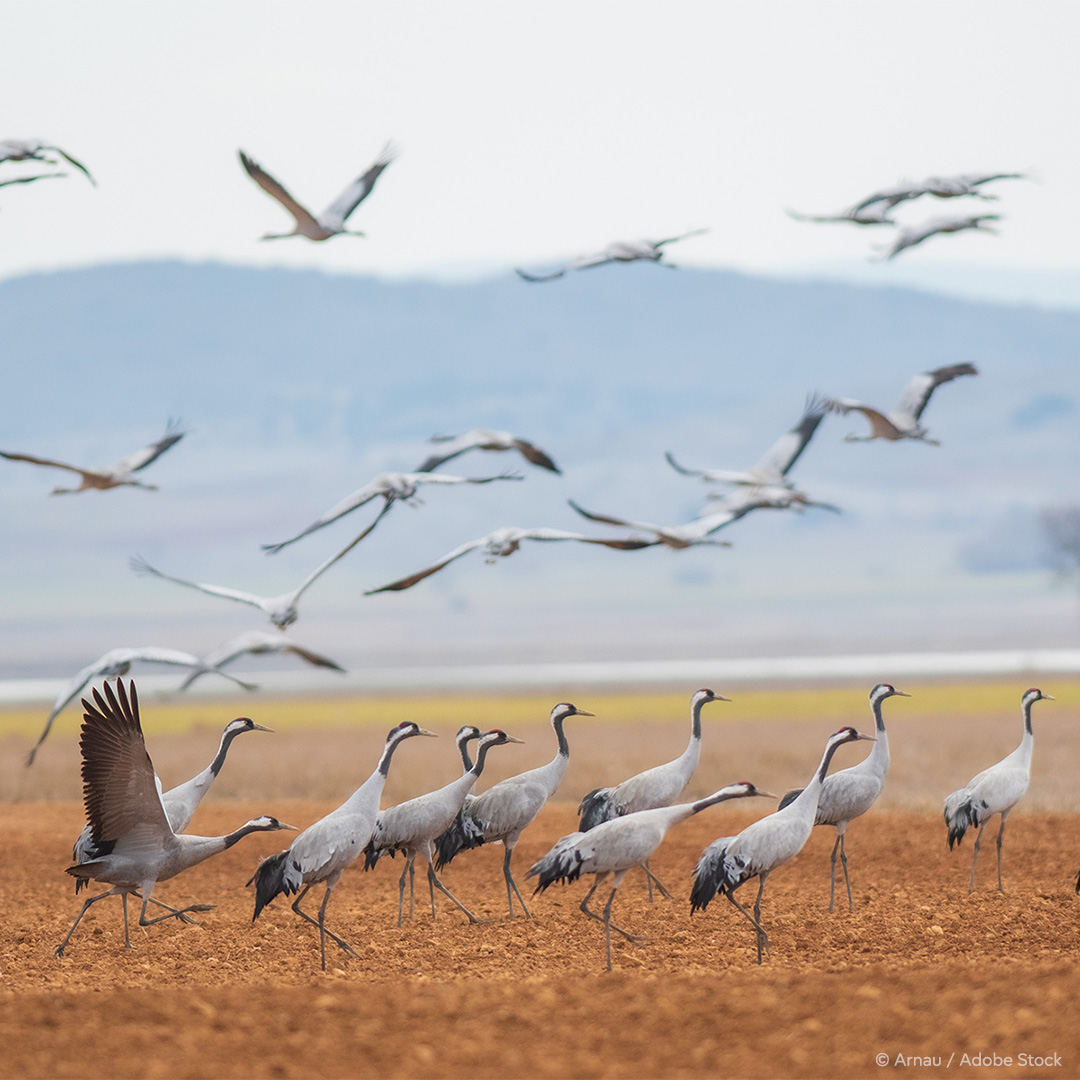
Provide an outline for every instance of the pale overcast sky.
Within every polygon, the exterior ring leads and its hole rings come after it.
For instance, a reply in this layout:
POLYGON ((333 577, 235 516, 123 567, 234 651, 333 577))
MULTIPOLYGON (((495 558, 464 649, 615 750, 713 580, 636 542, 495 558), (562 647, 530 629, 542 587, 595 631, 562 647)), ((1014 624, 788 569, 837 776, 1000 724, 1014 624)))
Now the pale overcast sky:
MULTIPOLYGON (((1011 270, 1080 268, 1074 192, 1079 175, 1080 5, 1070 2, 706 2, 517 2, 142 2, 4 2, 0 6, 5 47, 0 76, 0 137, 41 137, 84 161, 100 183, 96 190, 82 177, 0 189, 0 278, 50 268, 159 257, 297 266, 363 273, 469 275, 599 249, 612 239, 663 236, 706 225, 712 232, 678 248, 678 263, 768 271, 865 257, 877 237, 869 230, 791 222, 783 208, 830 212, 899 179, 962 171, 1032 170, 1040 182, 1001 182, 1002 234, 950 236, 903 256, 909 263, 982 265, 1011 270), (369 237, 258 242, 260 234, 292 226, 287 214, 245 177, 236 157, 241 146, 313 208, 322 209, 392 138, 402 151, 350 223, 369 237)), ((907 221, 962 212, 958 203, 921 203, 905 210, 907 221)))

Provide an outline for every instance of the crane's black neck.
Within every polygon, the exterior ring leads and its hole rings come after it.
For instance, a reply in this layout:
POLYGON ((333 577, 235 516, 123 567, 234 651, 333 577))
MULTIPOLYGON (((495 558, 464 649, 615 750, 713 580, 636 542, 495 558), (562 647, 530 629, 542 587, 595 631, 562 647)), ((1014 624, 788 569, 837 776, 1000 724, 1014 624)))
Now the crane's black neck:
POLYGON ((707 699, 702 698, 694 701, 692 708, 692 740, 701 741, 701 713, 703 706, 707 699))
POLYGON ((465 772, 470 772, 474 766, 468 749, 468 744, 471 739, 467 737, 461 739, 458 747, 462 758, 463 766, 465 772))
POLYGON ((210 765, 210 770, 215 779, 223 766, 232 741, 241 732, 238 730, 231 730, 224 732, 216 755, 210 765))
POLYGON ((1030 700, 1025 700, 1022 705, 1022 710, 1024 725, 1024 731, 1027 736, 1033 736, 1033 731, 1031 721, 1031 710, 1035 699, 1030 700))
POLYGON ((474 765, 469 770, 474 777, 479 777, 484 767, 485 759, 488 752, 491 747, 496 742, 481 742, 478 748, 477 759, 474 765))
POLYGON ((556 715, 552 722, 558 741, 558 754, 567 758, 569 757, 569 745, 564 732, 563 727, 566 716, 560 713, 556 715))
POLYGON ((878 697, 873 699, 871 702, 872 711, 875 718, 875 725, 878 733, 885 733, 885 728, 882 711, 883 698, 878 697))
POLYGON ((387 743, 379 763, 378 772, 384 779, 387 777, 391 758, 395 750, 402 740, 398 738, 387 743))
POLYGON ((245 836, 251 833, 259 831, 269 831, 267 826, 248 823, 239 829, 221 838, 223 843, 223 850, 228 849, 245 836))
POLYGON ((842 743, 837 742, 827 748, 818 771, 817 777, 820 783, 823 783, 827 774, 832 758, 836 751, 842 743))

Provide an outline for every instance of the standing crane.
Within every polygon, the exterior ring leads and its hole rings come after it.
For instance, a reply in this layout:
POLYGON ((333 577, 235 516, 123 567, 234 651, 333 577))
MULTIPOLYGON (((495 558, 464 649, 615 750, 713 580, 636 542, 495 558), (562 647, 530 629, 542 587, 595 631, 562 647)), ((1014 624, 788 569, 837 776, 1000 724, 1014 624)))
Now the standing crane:
POLYGON ((262 240, 303 236, 313 241, 323 241, 340 234, 364 236, 363 232, 352 231, 345 229, 345 222, 361 202, 369 195, 382 172, 398 155, 394 146, 388 142, 369 169, 349 185, 334 202, 320 214, 314 214, 301 204, 273 177, 241 150, 239 155, 242 166, 250 177, 293 216, 295 224, 292 232, 263 235, 262 240))
POLYGON ((104 697, 95 689, 93 693, 96 707, 85 700, 81 742, 84 802, 97 857, 66 868, 73 877, 108 883, 114 887, 86 900, 70 930, 55 952, 60 958, 79 923, 91 906, 109 896, 120 895, 124 904, 125 948, 131 949, 127 912, 127 895, 143 900, 138 924, 145 927, 175 916, 188 923, 187 912, 211 910, 212 906, 199 904, 176 910, 156 901, 168 913, 147 921, 146 910, 157 882, 165 880, 229 848, 251 832, 294 829, 270 816, 258 816, 226 836, 204 837, 175 832, 171 825, 161 797, 153 765, 145 747, 134 681, 127 691, 120 681, 115 695, 108 683, 103 684, 104 697))
MULTIPOLYGON (((866 759, 857 765, 837 772, 826 777, 819 796, 814 825, 834 825, 837 831, 836 841, 832 850, 829 912, 834 910, 837 852, 839 848, 849 903, 849 911, 854 909, 845 848, 845 834, 848 823, 868 811, 880 794, 889 771, 890 757, 887 736, 882 714, 882 702, 892 696, 911 696, 887 684, 879 684, 871 691, 869 700, 876 726, 875 743, 866 759)), ((780 802, 779 809, 783 809, 801 794, 802 788, 787 793, 780 802)))
MULTIPOLYGON (((233 740, 240 734, 252 731, 273 732, 270 728, 254 723, 250 718, 241 717, 231 721, 224 729, 216 755, 209 765, 193 778, 161 794, 161 801, 170 826, 175 834, 185 832, 196 810, 223 766, 233 740)), ((88 862, 108 853, 109 844, 100 846, 95 842, 91 827, 87 825, 76 840, 73 850, 73 858, 76 864, 88 862)), ((86 878, 77 878, 75 885, 76 894, 88 884, 86 878)), ((155 775, 156 785, 160 791, 160 782, 155 775)))
POLYGON ((633 944, 644 940, 629 933, 610 921, 614 897, 628 870, 635 866, 644 865, 659 845, 670 828, 708 807, 727 800, 755 796, 776 797, 757 789, 751 783, 741 782, 724 788, 697 802, 642 810, 603 822, 590 831, 574 833, 560 839, 551 850, 528 870, 528 877, 537 876, 539 880, 534 894, 542 892, 554 882, 572 882, 585 873, 593 873, 594 883, 579 908, 583 913, 604 924, 608 972, 612 971, 611 954, 611 929, 615 930, 633 944), (612 889, 601 916, 589 909, 588 902, 602 882, 612 875, 612 889))
POLYGON ((870 441, 879 437, 893 442, 905 439, 917 439, 933 445, 940 445, 939 441, 927 438, 927 429, 919 422, 933 392, 938 386, 962 376, 979 374, 977 368, 968 362, 939 368, 916 375, 910 380, 894 410, 886 414, 875 408, 853 399, 827 399, 829 410, 843 415, 854 410, 861 413, 870 421, 871 429, 869 436, 847 435, 844 441, 870 441))
POLYGON ((131 568, 138 574, 151 575, 186 586, 207 594, 247 604, 261 609, 278 629, 283 630, 297 620, 299 598, 318 578, 350 551, 373 530, 389 507, 384 506, 374 521, 345 547, 324 561, 293 591, 274 596, 264 596, 226 587, 199 583, 165 574, 152 566, 140 556, 133 556, 129 561, 131 568))
POLYGON ((429 455, 417 468, 417 472, 424 473, 430 472, 446 462, 472 449, 497 452, 517 451, 527 462, 560 475, 560 470, 548 454, 530 442, 507 432, 489 429, 473 428, 459 435, 435 435, 428 441, 441 444, 441 449, 429 455))
POLYGON ((348 955, 356 957, 356 953, 346 941, 325 926, 325 913, 332 892, 347 867, 360 855, 371 836, 379 810, 379 803, 394 751, 406 738, 435 735, 412 722, 405 722, 390 729, 377 768, 345 803, 303 831, 286 850, 270 856, 262 861, 246 886, 256 885, 253 923, 267 904, 280 894, 297 895, 291 907, 298 916, 319 929, 321 968, 325 971, 325 942, 327 935, 348 955), (326 890, 316 921, 298 906, 310 888, 319 882, 326 882, 326 890))
POLYGON ((207 665, 203 659, 185 651, 152 646, 134 648, 122 647, 109 650, 95 661, 80 670, 58 694, 44 727, 26 761, 27 766, 32 765, 40 747, 48 736, 56 718, 79 694, 88 683, 98 677, 109 679, 127 675, 133 663, 154 663, 191 668, 198 675, 212 671, 248 690, 255 690, 254 684, 241 681, 228 673, 217 670, 216 665, 207 665))
MULTIPOLYGON (((523 742, 498 729, 480 735, 475 763, 456 780, 441 788, 389 808, 380 813, 365 851, 365 870, 373 869, 382 855, 389 853, 393 857, 399 850, 405 854, 405 864, 399 882, 399 902, 398 927, 402 926, 404 885, 408 874, 410 890, 410 920, 413 916, 414 863, 418 854, 426 860, 433 921, 436 916, 434 893, 436 887, 459 908, 473 924, 480 922, 440 881, 434 869, 434 847, 436 839, 453 824, 483 769, 487 752, 492 746, 523 742)), ((465 759, 464 739, 459 731, 458 747, 465 759)))
POLYGON ((76 493, 91 489, 106 490, 121 486, 134 486, 149 490, 157 490, 156 486, 135 478, 133 474, 144 469, 179 441, 185 433, 176 422, 170 420, 162 438, 109 466, 98 469, 87 469, 54 460, 25 454, 0 451, 0 458, 56 468, 79 474, 82 482, 78 488, 56 487, 50 494, 76 493))
POLYGON ((385 472, 376 476, 366 485, 347 496, 310 525, 288 540, 274 544, 261 545, 264 551, 274 553, 333 522, 380 496, 384 499, 384 510, 397 500, 415 505, 419 501, 416 497, 418 488, 425 484, 448 485, 471 484, 484 484, 499 480, 523 480, 519 474, 505 473, 494 477, 471 478, 452 476, 444 474, 385 472))
POLYGON ((758 965, 762 964, 762 952, 769 953, 769 938, 761 923, 761 900, 768 877, 775 869, 794 858, 803 848, 812 831, 819 797, 832 757, 840 745, 860 740, 873 741, 873 737, 861 734, 851 727, 844 727, 828 738, 823 757, 810 781, 797 798, 783 808, 753 823, 735 837, 722 837, 707 847, 697 865, 691 893, 691 913, 705 909, 717 894, 723 894, 752 923, 756 932, 758 965), (735 898, 734 892, 754 876, 760 879, 753 917, 735 898))
POLYGON ((650 261, 671 268, 675 268, 674 264, 663 262, 664 248, 668 245, 688 238, 706 233, 708 229, 697 229, 683 234, 659 240, 616 241, 597 254, 576 257, 566 266, 555 272, 544 275, 534 275, 517 268, 516 273, 524 280, 531 283, 546 282, 560 278, 570 271, 584 269, 616 262, 650 261))
POLYGON ((976 825, 980 828, 974 844, 969 893, 974 891, 976 865, 983 829, 993 815, 1000 814, 1000 824, 997 839, 997 853, 998 891, 1004 892, 1001 871, 1001 851, 1006 822, 1010 813, 1026 792, 1029 783, 1033 739, 1031 709, 1036 700, 1055 700, 1037 688, 1030 688, 1022 697, 1023 736, 1017 749, 996 764, 976 775, 962 788, 949 795, 944 803, 944 816, 948 831, 948 849, 960 844, 967 829, 976 825))
POLYGON ((564 722, 571 716, 594 716, 570 703, 556 704, 549 717, 558 743, 555 757, 547 764, 501 781, 463 806, 462 813, 449 830, 436 840, 439 853, 436 870, 446 865, 461 851, 500 841, 504 844, 503 874, 507 889, 510 917, 514 917, 513 896, 516 895, 526 918, 531 917, 511 872, 512 856, 521 834, 558 790, 569 762, 569 745, 563 729, 564 722))
MULTIPOLYGON (((613 787, 595 789, 584 796, 578 808, 581 832, 586 833, 606 821, 640 811, 669 806, 675 802, 692 778, 699 762, 701 749, 701 712, 704 705, 714 701, 731 701, 706 687, 695 692, 691 700, 691 733, 687 747, 678 758, 638 774, 613 787)), ((663 896, 670 899, 670 893, 652 873, 647 857, 642 865, 647 876, 649 900, 653 900, 652 887, 654 882, 663 896)))

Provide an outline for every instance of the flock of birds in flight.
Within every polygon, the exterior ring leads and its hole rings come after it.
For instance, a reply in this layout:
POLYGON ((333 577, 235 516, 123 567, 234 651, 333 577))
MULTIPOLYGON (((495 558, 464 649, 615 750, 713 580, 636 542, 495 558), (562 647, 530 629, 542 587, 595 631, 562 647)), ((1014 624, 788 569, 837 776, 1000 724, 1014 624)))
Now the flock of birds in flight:
MULTIPOLYGON (((569 506, 586 520, 633 531, 623 537, 596 537, 557 528, 504 526, 461 544, 424 567, 388 583, 365 589, 365 595, 407 590, 476 549, 490 563, 517 552, 523 542, 575 542, 621 550, 638 550, 662 545, 675 550, 701 545, 730 546, 714 535, 756 510, 822 508, 838 512, 835 506, 814 500, 795 486, 790 473, 828 413, 860 412, 871 424, 867 435, 847 434, 848 441, 920 441, 937 445, 920 419, 936 387, 960 377, 978 374, 973 364, 961 363, 919 374, 910 380, 896 406, 888 412, 850 398, 827 398, 811 395, 797 423, 774 443, 757 463, 745 470, 686 468, 669 453, 667 459, 674 471, 726 489, 709 494, 700 513, 688 523, 660 524, 591 511, 568 498, 569 506)), ((557 474, 561 471, 549 453, 518 435, 485 429, 473 429, 457 436, 434 436, 435 450, 412 472, 382 472, 286 539, 262 546, 270 555, 311 535, 369 504, 378 503, 377 514, 354 538, 315 567, 296 588, 276 595, 260 595, 228 586, 199 582, 164 572, 137 555, 130 559, 133 571, 261 610, 280 634, 249 631, 218 646, 203 656, 162 646, 115 647, 77 672, 59 693, 27 762, 31 764, 57 717, 93 679, 122 677, 136 661, 190 668, 181 690, 206 673, 218 674, 248 689, 254 688, 220 669, 245 654, 285 653, 322 668, 343 670, 335 661, 306 648, 283 632, 299 619, 299 602, 306 591, 373 531, 397 502, 414 502, 420 489, 428 485, 456 487, 524 479, 511 471, 477 478, 452 475, 433 471, 469 451, 514 453, 538 468, 557 474)), ((95 470, 36 455, 0 450, 0 458, 74 472, 82 478, 79 488, 54 488, 52 495, 131 486, 156 490, 136 475, 180 441, 185 432, 172 421, 160 439, 112 465, 95 470)))
MULTIPOLYGON (((59 695, 28 761, 32 761, 56 717, 94 678, 118 679, 83 701, 82 770, 88 824, 75 843, 71 868, 78 892, 92 879, 113 887, 88 899, 56 952, 62 956, 84 913, 112 894, 122 897, 126 947, 130 947, 127 897, 141 900, 140 927, 210 909, 208 904, 175 909, 152 896, 155 886, 257 831, 299 831, 289 848, 262 861, 249 883, 255 887, 255 918, 278 896, 295 896, 291 910, 319 930, 322 968, 328 938, 352 957, 353 947, 326 926, 326 906, 345 869, 362 854, 369 870, 386 854, 406 856, 399 882, 398 925, 403 919, 406 878, 411 918, 415 859, 426 862, 432 917, 437 889, 473 922, 479 921, 443 883, 437 873, 463 852, 486 843, 504 843, 503 873, 510 915, 531 916, 510 867, 519 836, 555 794, 569 764, 565 720, 593 714, 561 702, 550 713, 558 750, 549 764, 511 777, 477 796, 473 792, 490 748, 520 742, 503 731, 464 726, 455 738, 464 771, 452 784, 381 811, 380 799, 393 753, 408 738, 433 735, 411 722, 393 728, 372 776, 338 809, 301 832, 266 814, 221 837, 196 837, 184 831, 239 734, 270 730, 242 717, 227 725, 212 764, 185 784, 164 792, 144 745, 135 685, 120 681, 136 660, 190 668, 180 690, 211 672, 253 688, 221 669, 245 653, 289 652, 314 665, 341 670, 335 662, 300 646, 283 632, 297 619, 301 594, 373 530, 396 502, 413 502, 424 485, 454 486, 523 479, 518 473, 463 478, 434 471, 470 450, 516 452, 528 463, 553 473, 561 472, 548 452, 513 434, 476 428, 457 436, 434 436, 435 450, 412 472, 382 472, 289 538, 262 546, 271 554, 380 499, 377 515, 350 543, 320 564, 295 590, 270 597, 168 575, 135 557, 133 570, 261 609, 278 631, 250 630, 201 656, 157 647, 113 649, 77 674, 59 695), (315 884, 326 884, 317 919, 298 906, 315 884), (148 904, 166 912, 148 921, 148 904)), ((557 529, 504 527, 460 545, 428 566, 366 593, 406 590, 475 549, 489 562, 510 555, 526 540, 583 542, 622 550, 728 544, 712 536, 756 509, 830 508, 797 489, 788 474, 828 413, 860 412, 870 424, 868 435, 848 434, 848 440, 916 440, 936 444, 920 421, 933 391, 945 382, 978 372, 963 362, 916 375, 890 412, 853 399, 811 396, 800 419, 750 469, 693 469, 666 455, 675 471, 723 487, 691 522, 663 525, 589 511, 569 499, 571 507, 587 520, 633 530, 622 538, 598 538, 557 529)), ((847 824, 868 810, 882 790, 890 763, 881 703, 904 692, 882 683, 869 694, 876 734, 868 737, 847 726, 831 736, 806 787, 786 794, 777 811, 706 848, 695 870, 690 910, 702 910, 723 895, 753 925, 759 964, 770 945, 761 920, 761 900, 769 875, 800 852, 815 824, 835 825, 829 909, 834 907, 838 850, 852 908, 845 842, 847 824), (842 745, 864 739, 875 745, 861 764, 828 775, 831 758, 842 745), (756 877, 760 883, 752 915, 735 897, 736 890, 756 877)), ((731 784, 694 803, 676 803, 699 764, 703 705, 728 699, 705 688, 692 696, 690 742, 681 757, 582 798, 579 831, 563 838, 528 871, 540 894, 553 883, 595 876, 580 910, 604 925, 607 966, 611 970, 611 931, 640 940, 610 920, 615 895, 629 869, 642 865, 649 889, 671 896, 649 868, 649 858, 672 826, 722 801, 770 795, 747 782, 731 784), (612 888, 601 915, 588 906, 593 894, 608 879, 612 888)), ((1027 789, 1032 747, 1031 706, 1048 695, 1034 688, 1022 696, 1023 737, 1016 751, 946 798, 949 849, 977 825, 970 884, 973 891, 981 831, 998 814, 998 888, 1002 890, 1001 851, 1006 818, 1027 789)), ((244 151, 239 156, 246 173, 293 216, 295 228, 262 239, 302 236, 317 242, 348 232, 346 222, 397 154, 388 143, 374 163, 320 214, 313 214, 244 151)), ((889 213, 899 205, 921 197, 993 199, 982 186, 1020 173, 939 178, 878 191, 837 215, 791 215, 813 222, 898 225, 889 213)), ((179 424, 170 422, 162 438, 108 467, 92 469, 26 453, 0 451, 2 458, 76 473, 80 486, 54 489, 53 495, 131 486, 155 490, 138 475, 185 436, 179 424)), ((544 282, 606 263, 645 260, 662 264, 666 246, 706 231, 696 230, 657 241, 619 242, 546 275, 516 271, 527 282, 544 282)), ((939 234, 982 228, 998 214, 934 220, 900 231, 886 259, 939 234)), ((86 167, 59 148, 35 140, 0 141, 0 162, 55 162, 54 153, 94 181, 86 167)), ((0 180, 1 187, 65 175, 50 171, 0 180)))

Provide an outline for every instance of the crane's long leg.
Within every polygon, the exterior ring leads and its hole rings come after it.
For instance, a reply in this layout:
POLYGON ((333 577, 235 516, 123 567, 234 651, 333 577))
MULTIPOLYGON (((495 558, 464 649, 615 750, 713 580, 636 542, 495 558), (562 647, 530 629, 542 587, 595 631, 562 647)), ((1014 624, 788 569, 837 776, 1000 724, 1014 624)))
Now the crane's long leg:
POLYGON ((758 963, 761 964, 763 938, 766 951, 768 951, 768 936, 760 923, 760 904, 761 896, 764 886, 764 878, 762 878, 757 899, 755 903, 755 914, 751 915, 735 898, 732 891, 726 892, 728 899, 747 919, 754 926, 756 933, 758 956, 758 963))
POLYGON ((510 870, 510 865, 514 847, 510 846, 505 848, 503 864, 503 872, 507 887, 510 917, 514 917, 513 898, 511 888, 516 895, 526 918, 532 917, 522 897, 510 870))
MULTIPOLYGON (((580 910, 589 917, 611 927, 630 941, 636 943, 642 943, 649 939, 635 937, 613 923, 589 909, 588 902, 598 888, 610 875, 611 870, 595 875, 593 885, 580 905, 580 910)), ((618 887, 616 883, 613 888, 613 892, 618 887)), ((622 877, 617 880, 621 883, 622 877)))
POLYGON ((853 910, 853 901, 849 875, 848 873, 847 860, 845 846, 845 836, 843 832, 840 835, 840 855, 843 868, 849 903, 849 911, 853 910))
POLYGON ((662 895, 667 899, 671 899, 670 893, 652 872, 647 858, 642 866, 646 873, 648 885, 649 901, 653 903, 652 887, 654 883, 662 895))
MULTIPOLYGON (((103 893, 87 899, 84 903, 76 919, 64 939, 57 948, 55 953, 56 957, 62 957, 69 941, 82 918, 88 909, 98 901, 116 894, 122 890, 114 888, 103 893)), ((130 948, 130 943, 127 937, 126 906, 125 909, 125 927, 126 947, 130 948)), ((121 893, 126 899, 126 892, 121 893)))
POLYGON ((830 899, 828 910, 831 913, 834 909, 835 881, 837 852, 841 842, 841 834, 838 829, 833 849, 831 855, 830 899))
POLYGON ((162 904, 160 906, 168 908, 169 913, 149 920, 145 918, 147 904, 153 901, 144 898, 142 906, 138 926, 147 927, 172 918, 178 917, 185 922, 197 925, 197 921, 187 918, 187 912, 200 912, 213 910, 214 905, 198 904, 189 906, 183 909, 174 909, 162 904))
MULTIPOLYGON (((410 862, 407 856, 399 882, 399 912, 397 925, 400 928, 402 924, 403 904, 403 898, 406 876, 410 866, 410 862)), ((412 916, 411 905, 410 906, 410 917, 412 916)))
MULTIPOLYGON (((615 874, 609 899, 603 910, 603 921, 605 929, 605 934, 607 965, 607 971, 612 971, 611 954, 611 941, 610 932, 613 927, 611 921, 611 915, 614 897, 627 871, 623 870, 615 874)), ((616 926, 614 928, 632 942, 639 940, 616 926)))
POLYGON ((325 970, 325 956, 323 935, 329 936, 345 951, 354 957, 358 956, 347 942, 325 927, 324 914, 333 886, 328 884, 320 912, 320 916, 317 921, 299 907, 300 902, 312 886, 306 884, 291 906, 293 911, 306 921, 319 928, 323 970, 325 970))
POLYGON ((1004 892, 1002 880, 1001 865, 1001 856, 1003 836, 1009 811, 1005 810, 1001 815, 999 831, 997 838, 997 857, 998 879, 998 891, 1004 892))
POLYGON ((758 929, 758 964, 762 964, 762 948, 764 945, 765 955, 771 955, 768 936, 761 924, 761 902, 764 889, 768 876, 768 871, 759 877, 759 888, 754 907, 754 914, 758 929))
POLYGON ((428 862, 428 879, 433 888, 437 888, 459 908, 468 918, 471 924, 478 924, 487 921, 476 918, 441 882, 435 873, 432 863, 428 862))
POLYGON ((975 882, 975 874, 977 857, 979 852, 981 841, 982 832, 985 827, 985 821, 980 826, 978 834, 974 844, 973 857, 971 875, 969 886, 969 893, 974 892, 975 882))

